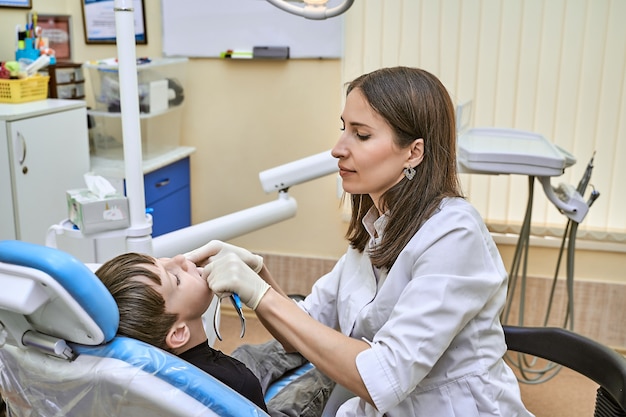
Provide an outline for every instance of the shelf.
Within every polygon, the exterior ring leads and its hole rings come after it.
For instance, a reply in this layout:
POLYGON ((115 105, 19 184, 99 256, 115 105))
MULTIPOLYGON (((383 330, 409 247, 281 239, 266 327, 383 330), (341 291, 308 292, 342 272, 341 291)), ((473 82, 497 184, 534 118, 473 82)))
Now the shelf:
POLYGON ((85 80, 77 80, 79 81, 66 82, 60 83, 56 83, 57 86, 73 85, 80 84, 84 84, 85 82, 85 80))
MULTIPOLYGON (((146 119, 166 114, 170 113, 180 108, 182 106, 181 105, 173 106, 159 112, 149 113, 140 113, 139 115, 140 119, 146 119)), ((88 110, 87 113, 91 116, 95 116, 111 118, 120 118, 122 114, 119 112, 110 112, 99 110, 88 110)))

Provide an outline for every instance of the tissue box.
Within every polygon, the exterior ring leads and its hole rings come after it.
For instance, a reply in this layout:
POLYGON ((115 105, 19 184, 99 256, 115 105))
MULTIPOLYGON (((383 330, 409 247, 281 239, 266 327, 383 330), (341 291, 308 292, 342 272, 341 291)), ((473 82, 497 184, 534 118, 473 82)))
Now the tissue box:
POLYGON ((88 189, 67 190, 68 216, 71 222, 75 224, 84 234, 87 234, 129 227, 129 216, 128 201, 126 197, 120 195, 116 195, 102 199, 88 189))

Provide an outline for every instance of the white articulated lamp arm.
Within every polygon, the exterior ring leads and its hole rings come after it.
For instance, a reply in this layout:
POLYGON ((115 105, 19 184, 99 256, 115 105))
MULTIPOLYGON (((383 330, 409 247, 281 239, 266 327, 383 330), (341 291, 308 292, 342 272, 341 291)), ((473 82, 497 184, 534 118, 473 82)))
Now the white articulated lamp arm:
POLYGON ((263 188, 266 193, 278 191, 278 200, 259 205, 159 236, 152 240, 153 255, 157 257, 171 257, 177 254, 189 251, 203 245, 212 239, 228 240, 288 219, 296 215, 297 205, 296 200, 287 194, 288 187, 332 174, 338 171, 337 159, 332 156, 330 151, 326 151, 278 166, 262 172, 258 175, 263 188))
POLYGON ((330 151, 325 151, 320 153, 272 168, 259 173, 259 178, 264 191, 268 193, 275 191, 285 190, 292 186, 318 178, 337 172, 338 168, 337 159, 332 156, 330 151))
POLYGON ((153 250, 152 254, 156 257, 172 257, 178 254, 190 251, 199 247, 211 240, 228 240, 288 219, 296 215, 297 205, 296 200, 283 191, 275 201, 256 206, 216 218, 153 238, 152 242, 153 250))

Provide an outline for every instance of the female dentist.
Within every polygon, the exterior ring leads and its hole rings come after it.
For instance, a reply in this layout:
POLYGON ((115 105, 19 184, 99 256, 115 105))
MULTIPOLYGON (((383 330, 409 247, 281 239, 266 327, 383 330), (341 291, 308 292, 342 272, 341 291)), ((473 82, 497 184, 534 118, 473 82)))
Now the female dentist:
POLYGON ((348 85, 346 102, 341 118, 344 130, 331 153, 337 158, 344 190, 352 196, 352 218, 346 235, 350 246, 331 272, 319 279, 306 299, 298 304, 289 299, 271 277, 261 258, 239 247, 213 241, 189 254, 190 259, 204 268, 203 273, 215 294, 238 293, 242 301, 255 311, 261 322, 288 351, 298 351, 322 372, 357 396, 341 405, 336 416, 439 417, 533 416, 523 406, 516 377, 502 358, 507 349, 499 316, 506 300, 507 274, 497 249, 478 212, 462 197, 456 169, 454 106, 444 86, 435 76, 418 68, 396 67, 380 69, 359 77, 348 85))

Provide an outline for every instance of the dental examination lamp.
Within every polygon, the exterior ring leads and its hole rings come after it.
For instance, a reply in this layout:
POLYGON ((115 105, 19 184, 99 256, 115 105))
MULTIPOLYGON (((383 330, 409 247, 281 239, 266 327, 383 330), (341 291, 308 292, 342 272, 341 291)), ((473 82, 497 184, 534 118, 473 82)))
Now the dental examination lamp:
POLYGON ((294 1, 282 0, 266 0, 271 4, 287 12, 313 20, 322 20, 340 15, 349 9, 355 0, 345 0, 338 6, 330 8, 327 7, 328 0, 303 0, 304 7, 296 6, 294 1))

